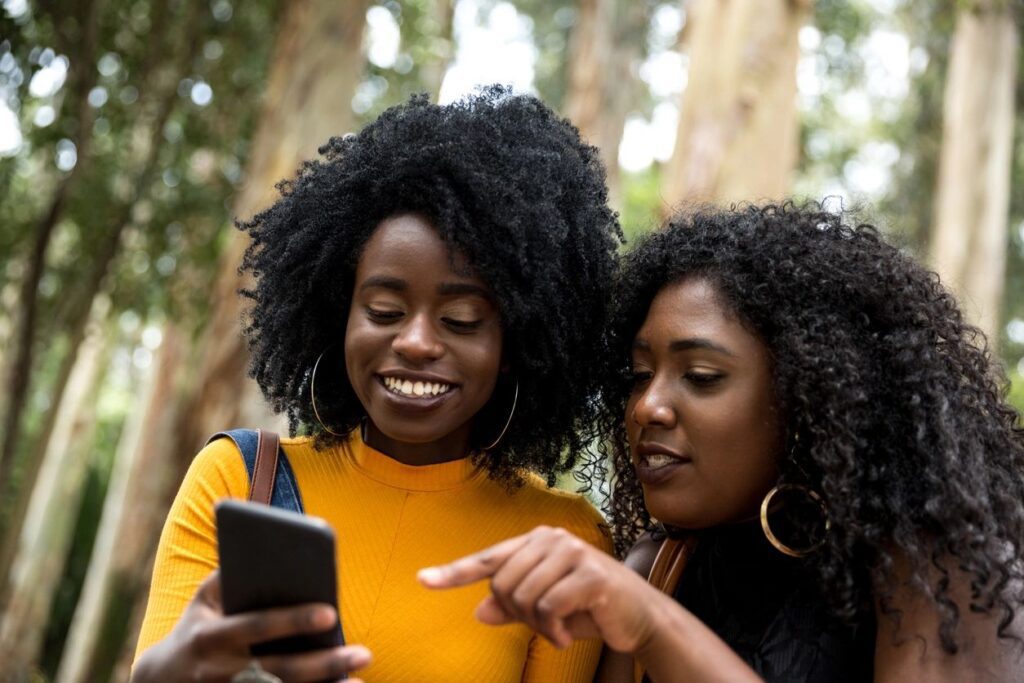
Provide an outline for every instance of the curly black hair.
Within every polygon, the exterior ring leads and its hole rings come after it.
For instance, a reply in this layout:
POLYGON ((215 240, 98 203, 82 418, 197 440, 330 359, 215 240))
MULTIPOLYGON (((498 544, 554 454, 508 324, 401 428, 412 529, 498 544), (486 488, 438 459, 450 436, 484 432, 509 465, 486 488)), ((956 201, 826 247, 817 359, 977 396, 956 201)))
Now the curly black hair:
POLYGON ((810 485, 825 497, 832 525, 825 547, 812 558, 835 615, 852 621, 863 617, 879 597, 883 612, 898 620, 892 601, 896 562, 910 561, 913 583, 932 599, 940 617, 939 640, 947 653, 957 651, 956 630, 962 608, 997 614, 1001 636, 1020 609, 1024 528, 1024 447, 1017 412, 1005 402, 1006 383, 979 330, 969 325, 937 276, 882 239, 874 226, 852 223, 847 214, 826 211, 820 203, 786 203, 725 209, 699 208, 671 219, 667 227, 642 239, 625 259, 618 279, 610 335, 617 366, 601 419, 610 442, 616 477, 608 510, 620 554, 652 523, 630 463, 623 425, 630 346, 656 293, 666 285, 690 277, 706 278, 741 321, 764 342, 773 357, 774 387, 785 444, 780 480, 810 485), (971 605, 958 604, 951 594, 949 575, 957 569, 970 578, 971 605))
MULTIPOLYGON (((577 130, 534 97, 514 94, 504 87, 492 86, 453 104, 438 107, 421 95, 388 110, 358 133, 333 138, 319 149, 320 157, 303 163, 294 179, 281 182, 278 202, 239 227, 253 238, 240 268, 253 274, 256 285, 241 292, 251 300, 244 325, 251 357, 250 371, 275 411, 287 413, 290 432, 313 433, 317 447, 329 447, 345 439, 328 433, 318 421, 310 403, 311 372, 320 354, 327 350, 316 377, 317 409, 332 431, 348 435, 366 415, 349 382, 341 356, 357 263, 368 239, 383 219, 406 212, 425 215, 452 250, 465 254, 475 274, 488 283, 499 305, 504 334, 505 362, 511 369, 507 383, 519 380, 519 400, 512 426, 496 448, 476 456, 491 476, 514 485, 524 469, 544 474, 549 482, 576 463, 590 439, 598 408, 593 399, 599 380, 592 366, 607 356, 602 335, 621 233, 615 214, 608 209, 604 170, 596 149, 581 142, 577 130)), ((498 397, 512 391, 501 383, 473 425, 481 444, 493 440, 507 418, 509 405, 498 397)))

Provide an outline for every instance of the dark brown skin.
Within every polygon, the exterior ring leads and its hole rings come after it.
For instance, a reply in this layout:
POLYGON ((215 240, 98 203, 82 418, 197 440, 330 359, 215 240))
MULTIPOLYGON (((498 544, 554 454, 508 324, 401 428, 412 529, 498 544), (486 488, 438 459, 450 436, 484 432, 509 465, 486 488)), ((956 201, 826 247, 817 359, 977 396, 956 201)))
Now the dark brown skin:
POLYGON ((756 517, 762 498, 778 478, 777 462, 781 441, 772 392, 772 377, 769 353, 761 341, 721 304, 713 287, 703 280, 688 280, 665 287, 653 299, 646 320, 634 339, 632 368, 635 385, 626 409, 626 424, 634 466, 642 482, 645 470, 662 477, 655 483, 643 482, 645 504, 653 517, 680 528, 701 529, 756 517), (677 456, 661 472, 645 465, 644 450, 666 450, 677 456))
MULTIPOLYGON (((754 518, 760 501, 776 481, 780 438, 773 397, 770 355, 764 345, 735 318, 706 280, 690 279, 664 287, 654 298, 634 349, 634 370, 639 376, 625 416, 634 465, 643 468, 652 454, 673 453, 664 473, 652 472, 644 486, 645 503, 655 518, 676 527, 697 529, 754 518)), ((601 637, 608 646, 597 680, 608 683, 633 681, 633 661, 639 661, 653 681, 751 681, 760 679, 720 638, 677 602, 649 585, 642 577, 653 558, 650 539, 642 539, 623 565, 562 530, 542 527, 446 565, 422 570, 418 579, 429 588, 448 588, 490 578, 492 594, 479 605, 476 616, 485 624, 525 623, 561 647, 578 638, 601 637)), ((875 680, 901 683, 974 680, 1019 681, 1024 662, 1014 645, 994 641, 994 618, 961 611, 967 646, 956 657, 944 654, 937 641, 938 614, 917 590, 900 584, 895 592, 893 606, 904 611, 902 635, 894 641, 891 621, 880 613, 875 655, 875 680)), ((968 604, 968 582, 961 576, 955 592, 960 605, 968 604)))
MULTIPOLYGON (((219 573, 215 570, 200 586, 195 596, 168 637, 144 652, 133 667, 131 683, 188 683, 195 681, 214 683, 227 682, 253 660, 248 648, 254 644, 287 636, 320 632, 333 627, 336 617, 333 607, 322 603, 224 616, 221 601, 219 573)), ((258 661, 264 669, 288 682, 335 680, 370 664, 370 652, 362 646, 353 645, 295 655, 261 657, 258 661)))
POLYGON ((348 320, 345 339, 345 359, 351 385, 368 414, 368 443, 405 464, 422 465, 462 458, 469 453, 472 419, 492 396, 501 366, 503 336, 499 312, 484 281, 466 274, 466 260, 459 254, 453 255, 427 219, 415 214, 404 214, 384 220, 367 243, 356 270, 354 298, 348 320), (381 376, 418 377, 449 384, 453 389, 435 406, 416 406, 424 400, 398 398, 381 383, 381 376))
MULTIPOLYGON (((345 338, 345 358, 351 384, 368 413, 367 442, 405 464, 424 465, 464 457, 469 453, 472 419, 492 395, 501 365, 503 335, 499 313, 486 285, 477 277, 466 275, 465 259, 449 250, 432 225, 421 216, 406 213, 383 221, 368 242, 357 266, 354 296, 345 338), (453 390, 442 400, 397 398, 381 383, 380 373, 422 378, 449 384, 453 390)), ((249 646, 262 641, 328 629, 334 624, 333 607, 313 605, 224 616, 220 601, 220 585, 216 572, 204 582, 169 636, 143 653, 135 664, 131 683, 190 681, 227 681, 250 663, 249 646)), ((355 645, 299 655, 260 658, 261 666, 288 682, 327 680, 365 667, 371 659, 368 649, 355 645)))

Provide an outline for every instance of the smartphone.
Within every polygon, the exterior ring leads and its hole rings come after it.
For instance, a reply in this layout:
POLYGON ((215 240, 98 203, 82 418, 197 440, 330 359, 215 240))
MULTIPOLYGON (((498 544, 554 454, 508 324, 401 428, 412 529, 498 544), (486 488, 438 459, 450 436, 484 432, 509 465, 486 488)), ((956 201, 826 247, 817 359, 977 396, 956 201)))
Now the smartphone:
MULTIPOLYGON (((338 607, 334 533, 327 523, 320 519, 258 503, 224 500, 215 506, 223 611, 228 614, 317 602, 338 607)), ((333 629, 320 633, 290 637, 261 643, 251 648, 253 655, 286 654, 339 646, 344 642, 339 618, 333 629)))

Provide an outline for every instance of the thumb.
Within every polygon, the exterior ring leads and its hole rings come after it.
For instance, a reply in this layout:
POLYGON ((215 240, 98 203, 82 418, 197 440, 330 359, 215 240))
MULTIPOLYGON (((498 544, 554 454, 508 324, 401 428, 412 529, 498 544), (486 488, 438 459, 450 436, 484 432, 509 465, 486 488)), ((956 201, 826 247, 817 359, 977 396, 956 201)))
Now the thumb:
POLYGON ((475 617, 482 623, 495 626, 507 624, 517 620, 503 608, 493 595, 489 595, 478 605, 475 611, 475 617))
POLYGON ((195 597, 196 601, 215 609, 220 609, 222 605, 221 583, 219 577, 219 569, 215 569, 199 584, 195 597))

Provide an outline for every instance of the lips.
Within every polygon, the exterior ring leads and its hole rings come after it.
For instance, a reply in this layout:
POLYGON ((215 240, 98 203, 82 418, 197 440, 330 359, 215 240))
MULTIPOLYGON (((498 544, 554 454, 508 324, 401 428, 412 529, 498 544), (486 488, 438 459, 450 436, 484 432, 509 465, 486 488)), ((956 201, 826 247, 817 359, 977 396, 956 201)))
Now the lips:
POLYGON ((660 483, 671 477, 679 469, 692 463, 692 458, 664 445, 651 442, 640 442, 635 449, 636 459, 634 466, 637 476, 641 483, 652 485, 660 483))
POLYGON ((430 411, 446 402, 459 388, 458 384, 446 378, 432 374, 401 370, 389 370, 376 374, 378 384, 382 389, 387 404, 398 410, 412 412, 430 411))

